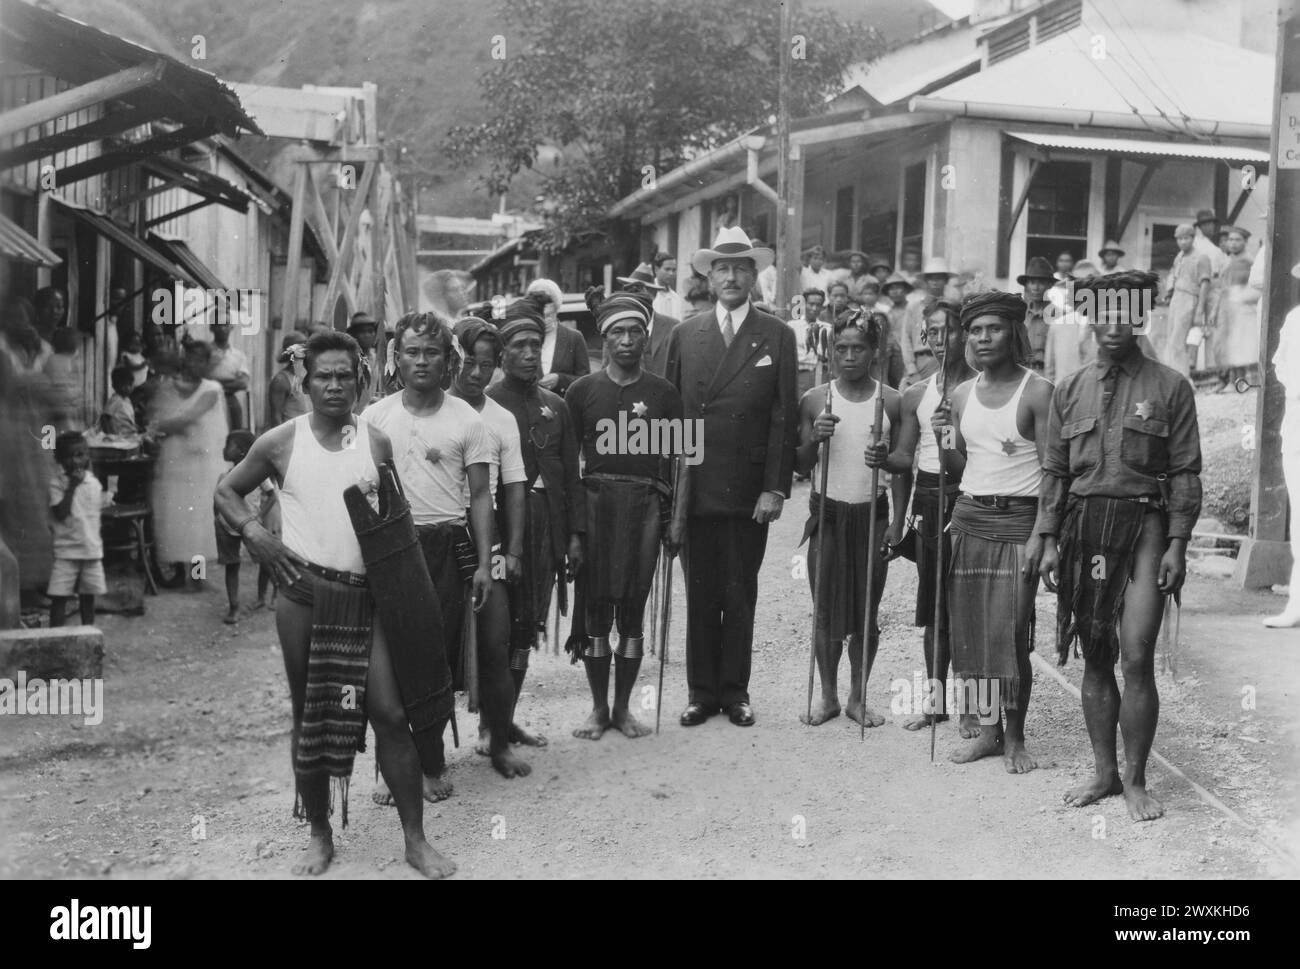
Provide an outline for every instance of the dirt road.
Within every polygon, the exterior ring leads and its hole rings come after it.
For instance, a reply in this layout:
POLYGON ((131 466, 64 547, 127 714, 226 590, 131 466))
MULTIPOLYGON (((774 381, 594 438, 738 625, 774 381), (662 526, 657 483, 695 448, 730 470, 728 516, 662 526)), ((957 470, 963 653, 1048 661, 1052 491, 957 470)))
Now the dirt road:
MULTIPOLYGON (((1062 806, 1062 791, 1087 775, 1091 761, 1078 702, 1038 671, 1028 731, 1041 768, 1025 776, 1008 776, 997 759, 958 768, 945 759, 959 742, 953 724, 940 727, 936 762, 928 761, 928 733, 906 733, 890 709, 890 684, 921 669, 918 631, 911 626, 912 565, 895 563, 882 609, 883 638, 868 700, 888 721, 860 742, 858 727, 843 717, 815 729, 797 722, 804 702, 810 596, 794 557, 808 499, 803 483, 772 530, 761 578, 752 692, 758 724, 743 730, 720 718, 688 731, 675 722, 685 698, 680 617, 685 613, 679 574, 662 735, 632 742, 612 732, 596 743, 569 736, 589 709, 584 676, 563 657, 536 655, 519 713, 551 739, 547 750, 523 752, 535 769, 525 780, 505 781, 465 745, 450 756, 454 798, 426 810, 431 839, 460 864, 460 877, 1059 877, 1063 878, 1268 877, 1298 873, 1267 841, 1297 841, 1295 662, 1279 670, 1279 656, 1295 657, 1300 631, 1269 633, 1241 616, 1273 610, 1279 599, 1230 591, 1218 580, 1196 576, 1188 590, 1180 681, 1161 678, 1162 716, 1157 748, 1263 834, 1256 834, 1205 804, 1184 782, 1153 766, 1150 785, 1169 810, 1164 821, 1135 826, 1117 797, 1084 811, 1062 806)), ((103 617, 107 647, 105 721, 94 728, 56 717, 0 717, 0 876, 284 878, 306 837, 289 813, 293 801, 288 752, 289 705, 270 614, 254 613, 234 628, 219 623, 223 596, 212 582, 202 593, 164 593, 141 618, 103 617)), ((338 856, 328 878, 415 878, 402 860, 395 811, 370 803, 374 739, 354 774, 348 830, 337 833, 338 856)), ((651 705, 657 669, 648 656, 636 696, 651 705)), ((1053 629, 1054 601, 1039 596, 1039 631, 1053 629)), ((1081 666, 1074 660, 1065 672, 1077 684, 1081 666)))

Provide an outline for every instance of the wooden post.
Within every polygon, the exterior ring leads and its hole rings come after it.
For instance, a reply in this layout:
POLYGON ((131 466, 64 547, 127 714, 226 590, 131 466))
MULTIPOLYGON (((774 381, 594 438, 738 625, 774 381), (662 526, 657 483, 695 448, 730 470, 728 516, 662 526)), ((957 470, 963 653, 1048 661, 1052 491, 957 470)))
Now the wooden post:
POLYGON ((1300 168, 1282 166, 1279 156, 1280 132, 1289 121, 1283 117, 1282 95, 1300 95, 1300 2, 1286 0, 1280 5, 1277 55, 1275 65, 1274 120, 1271 138, 1271 176, 1269 180, 1269 207, 1268 246, 1264 294, 1262 298, 1259 371, 1262 385, 1257 396, 1250 525, 1250 539, 1241 545, 1234 579, 1244 588, 1260 588, 1288 582, 1291 555, 1287 541, 1287 490, 1282 468, 1280 426, 1286 404, 1284 391, 1270 362, 1277 348, 1285 316, 1297 303, 1297 285, 1289 270, 1300 258, 1296 242, 1300 227, 1300 168))
POLYGON ((799 291, 800 247, 802 232, 802 209, 803 169, 801 152, 797 161, 793 159, 789 128, 790 124, 789 105, 793 26, 796 0, 785 0, 781 5, 780 27, 778 108, 777 115, 777 152, 778 156, 776 222, 776 261, 778 274, 775 312, 779 315, 786 312, 795 293, 799 291))
POLYGON ((286 268, 281 319, 286 330, 296 329, 297 315, 297 300, 302 246, 307 170, 307 166, 300 163, 295 167, 288 245, 286 253, 286 268))
POLYGON ((362 268, 363 272, 368 271, 371 276, 371 290, 372 312, 377 320, 385 321, 386 299, 384 280, 384 267, 387 259, 389 210, 392 204, 392 179, 386 168, 379 162, 379 170, 374 181, 370 204, 371 228, 370 265, 362 268))

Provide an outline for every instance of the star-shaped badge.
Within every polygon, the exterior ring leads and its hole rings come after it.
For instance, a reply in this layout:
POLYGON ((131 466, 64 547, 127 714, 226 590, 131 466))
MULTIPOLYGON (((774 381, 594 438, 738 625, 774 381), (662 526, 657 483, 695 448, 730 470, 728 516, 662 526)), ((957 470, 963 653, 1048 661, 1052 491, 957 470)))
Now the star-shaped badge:
POLYGON ((543 418, 549 421, 554 418, 554 412, 548 405, 544 405, 540 407, 540 412, 543 418))
POLYGON ((426 451, 425 458, 432 463, 438 463, 441 458, 441 451, 436 447, 429 447, 426 451))
POLYGON ((1144 420, 1144 421, 1150 418, 1152 414, 1152 402, 1145 400, 1135 403, 1135 410, 1136 416, 1144 420))
POLYGON ((636 417, 643 417, 646 413, 648 408, 644 402, 639 401, 632 404, 632 410, 636 417))
POLYGON ((1003 452, 1009 456, 1015 455, 1015 443, 1009 438, 1002 441, 1001 446, 1003 452))

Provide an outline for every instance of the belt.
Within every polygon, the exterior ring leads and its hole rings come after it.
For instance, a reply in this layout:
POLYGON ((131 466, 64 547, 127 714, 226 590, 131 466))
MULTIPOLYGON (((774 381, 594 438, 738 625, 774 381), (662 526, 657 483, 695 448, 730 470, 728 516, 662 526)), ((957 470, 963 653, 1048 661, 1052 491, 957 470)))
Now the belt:
POLYGON ((983 506, 1001 509, 1006 509, 1012 506, 1019 506, 1037 504, 1039 499, 1035 496, 1005 496, 999 495, 991 496, 969 495, 964 496, 983 506))
POLYGON ((368 583, 366 576, 350 572, 331 569, 308 562, 303 567, 309 572, 328 581, 341 583, 357 587, 366 587, 368 583))

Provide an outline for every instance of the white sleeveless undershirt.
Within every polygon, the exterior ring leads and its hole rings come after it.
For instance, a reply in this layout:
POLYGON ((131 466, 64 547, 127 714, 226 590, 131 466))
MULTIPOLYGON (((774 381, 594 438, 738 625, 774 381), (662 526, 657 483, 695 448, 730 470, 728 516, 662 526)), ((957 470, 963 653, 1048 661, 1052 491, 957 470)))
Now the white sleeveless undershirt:
POLYGON ((938 443, 930 422, 934 411, 941 400, 937 384, 939 373, 937 372, 927 380, 923 394, 918 404, 916 413, 919 429, 917 450, 918 460, 918 470, 936 474, 940 471, 939 465, 938 443))
MULTIPOLYGON (((871 432, 875 414, 876 395, 880 393, 881 383, 876 380, 876 387, 871 397, 861 402, 848 401, 838 391, 833 380, 829 386, 832 397, 832 413, 841 418, 830 441, 830 462, 828 470, 827 495, 833 500, 851 503, 863 503, 871 500, 871 469, 865 464, 864 453, 871 440, 871 432)), ((890 429, 889 417, 886 412, 882 417, 882 440, 888 440, 890 429)), ((812 487, 817 491, 820 480, 820 448, 819 461, 812 475, 812 487)), ((889 485, 889 473, 882 469, 879 478, 879 487, 883 490, 889 485)))
POLYGON ((366 571, 360 549, 342 494, 352 484, 359 484, 365 492, 378 484, 378 476, 372 455, 367 421, 357 418, 355 438, 350 445, 336 452, 327 450, 318 442, 310 426, 311 413, 292 419, 294 430, 293 447, 280 495, 283 543, 291 550, 314 564, 328 568, 362 574, 366 571))
POLYGON ((962 479, 962 492, 977 496, 1037 496, 1042 473, 1035 444, 1021 435, 1017 422, 1018 405, 1032 373, 1027 371, 1011 399, 1004 405, 993 410, 979 402, 978 391, 985 375, 980 374, 970 392, 962 415, 960 429, 966 445, 967 463, 962 479))

